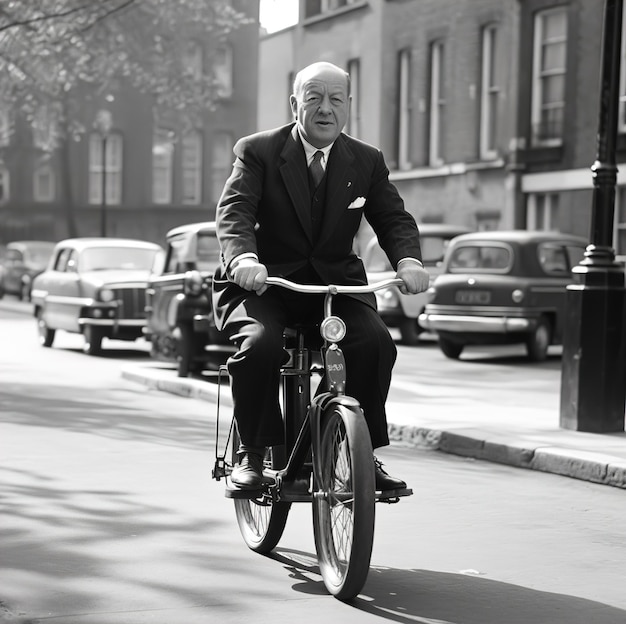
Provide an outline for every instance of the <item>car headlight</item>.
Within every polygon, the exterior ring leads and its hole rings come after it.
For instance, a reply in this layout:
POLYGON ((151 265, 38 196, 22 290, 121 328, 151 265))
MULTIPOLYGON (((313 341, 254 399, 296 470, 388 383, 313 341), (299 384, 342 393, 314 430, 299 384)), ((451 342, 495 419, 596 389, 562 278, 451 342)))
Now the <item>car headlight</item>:
POLYGON ((325 341, 336 343, 340 341, 345 337, 346 331, 346 326, 343 320, 335 316, 329 316, 322 321, 320 329, 320 332, 325 341))
POLYGON ((202 293, 204 281, 199 271, 195 270, 185 272, 184 285, 184 294, 192 296, 198 296, 202 293))
POLYGON ((517 303, 521 303, 523 301, 525 294, 524 296, 524 291, 520 289, 515 289, 512 293, 511 295, 513 302, 517 303))
POLYGON ((98 299, 103 302, 107 303, 113 301, 115 297, 115 296, 114 292, 110 289, 106 288, 104 288, 99 291, 98 295, 98 299))

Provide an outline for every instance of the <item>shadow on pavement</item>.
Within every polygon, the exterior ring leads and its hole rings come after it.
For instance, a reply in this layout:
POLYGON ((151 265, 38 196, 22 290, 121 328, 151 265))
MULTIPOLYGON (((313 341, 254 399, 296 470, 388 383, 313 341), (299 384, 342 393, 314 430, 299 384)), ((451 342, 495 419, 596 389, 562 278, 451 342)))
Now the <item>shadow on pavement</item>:
MULTIPOLYGON (((361 594, 350 603, 354 608, 394 622, 405 623, 413 622, 479 624, 494 622, 510 624, 590 624, 615 624, 626 621, 626 611, 598 602, 564 594, 550 593, 476 576, 415 569, 405 570, 372 566, 365 586, 361 594)), ((326 594, 315 555, 301 551, 277 548, 269 557, 283 564, 291 579, 295 580, 293 590, 307 594, 326 594)))

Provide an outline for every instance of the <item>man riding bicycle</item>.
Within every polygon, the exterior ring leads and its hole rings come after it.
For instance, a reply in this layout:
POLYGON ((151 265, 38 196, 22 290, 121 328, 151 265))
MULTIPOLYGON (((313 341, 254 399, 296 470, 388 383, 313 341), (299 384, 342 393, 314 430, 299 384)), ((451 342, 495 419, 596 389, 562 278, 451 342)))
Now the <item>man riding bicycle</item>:
MULTIPOLYGON (((281 276, 300 283, 355 285, 368 283, 361 259, 353 251, 353 242, 363 215, 370 223, 403 284, 403 293, 417 293, 428 289, 428 275, 421 262, 419 232, 413 217, 407 212, 396 188, 390 182, 382 153, 376 148, 342 133, 350 106, 350 77, 343 69, 322 61, 306 67, 297 74, 290 102, 296 123, 239 139, 234 148, 236 160, 217 207, 217 232, 222 252, 222 263, 214 276, 213 301, 216 324, 239 348, 227 363, 231 377, 234 413, 241 442, 237 463, 231 475, 232 482, 242 488, 256 488, 262 483, 262 464, 266 447, 281 444, 283 435, 279 396, 280 367, 285 363, 283 329, 296 324, 315 324, 322 317, 323 295, 307 295, 265 286, 268 275, 281 276)), ((348 327, 342 345, 349 373, 345 391, 361 403, 374 449, 389 444, 385 406, 397 350, 388 330, 376 311, 375 297, 372 293, 337 296, 333 305, 348 327)), ((375 457, 376 491, 406 488, 406 483, 388 474, 375 457)))

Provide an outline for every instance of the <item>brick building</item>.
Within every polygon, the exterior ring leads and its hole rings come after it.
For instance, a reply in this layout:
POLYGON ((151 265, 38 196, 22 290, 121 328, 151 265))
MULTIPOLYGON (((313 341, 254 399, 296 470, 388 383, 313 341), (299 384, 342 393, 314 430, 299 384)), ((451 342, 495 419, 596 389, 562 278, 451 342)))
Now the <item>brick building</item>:
MULTIPOLYGON (((102 215, 105 211, 107 235, 131 237, 162 243, 167 230, 181 224, 213 218, 218 197, 232 166, 232 147, 237 137, 256 130, 258 41, 258 2, 232 0, 253 21, 231 33, 226 41, 220 42, 217 72, 222 92, 221 100, 215 111, 207 111, 201 126, 182 135, 174 117, 155 119, 149 97, 127 88, 96 95, 88 92, 74 102, 74 120, 87 128, 85 133, 50 150, 45 137, 32 132, 13 111, 0 110, 0 244, 19 239, 61 240, 69 235, 67 205, 72 205, 78 236, 100 235, 102 215), (109 113, 111 126, 106 141, 106 168, 104 174, 106 189, 103 194, 103 141, 94 124, 103 109, 109 113)), ((202 72, 207 46, 216 44, 210 41, 194 41, 192 60, 202 72)))
MULTIPOLYGON (((391 176, 418 222, 442 221, 486 229, 504 228, 554 229, 589 236, 592 198, 591 165, 595 158, 599 92, 598 86, 603 14, 600 0, 347 0, 300 0, 300 19, 293 27, 261 37, 258 126, 262 129, 291 120, 287 102, 294 71, 315 60, 329 60, 349 70, 353 80, 353 107, 348 132, 382 148, 391 171, 391 176)), ((619 173, 615 246, 621 254, 626 252, 626 178, 619 173)), ((621 113, 618 161, 626 158, 626 116, 621 113)), ((623 80, 620 93, 626 94, 623 80)))

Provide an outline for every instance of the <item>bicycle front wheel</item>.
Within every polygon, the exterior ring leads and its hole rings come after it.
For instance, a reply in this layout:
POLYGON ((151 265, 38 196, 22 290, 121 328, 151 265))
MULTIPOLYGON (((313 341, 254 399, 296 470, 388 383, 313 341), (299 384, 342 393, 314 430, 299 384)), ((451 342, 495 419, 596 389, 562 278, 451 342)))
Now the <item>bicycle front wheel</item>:
MULTIPOLYGON (((250 549, 259 553, 266 554, 273 550, 281 538, 285 528, 291 504, 289 503, 273 501, 270 496, 262 493, 256 498, 250 498, 234 499, 235 511, 240 531, 245 542, 250 549)), ((270 468, 281 468, 284 464, 284 447, 272 447, 266 452, 265 463, 270 468)), ((239 446, 239 438, 236 430, 233 434, 233 464, 236 460, 236 450, 239 446)))
POLYGON ((319 452, 320 456, 320 483, 316 484, 313 505, 314 536, 320 569, 325 585, 329 592, 340 600, 347 600, 356 596, 362 588, 368 575, 373 543, 375 518, 375 483, 373 454, 369 432, 360 408, 351 408, 341 405, 333 405, 324 419, 319 452))

